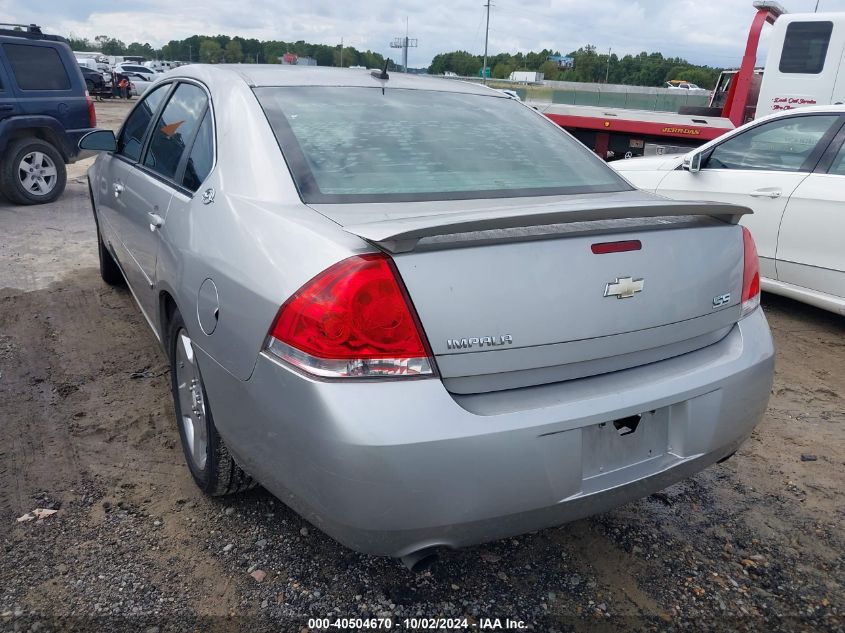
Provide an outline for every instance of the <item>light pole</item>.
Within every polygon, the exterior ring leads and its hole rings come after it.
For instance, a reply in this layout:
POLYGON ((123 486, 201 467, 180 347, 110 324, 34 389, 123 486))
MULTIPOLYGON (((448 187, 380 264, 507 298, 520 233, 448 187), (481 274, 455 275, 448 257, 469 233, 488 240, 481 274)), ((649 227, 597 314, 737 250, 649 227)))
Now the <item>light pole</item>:
POLYGON ((487 68, 488 46, 489 31, 490 9, 492 0, 488 0, 486 4, 484 5, 486 9, 486 19, 485 42, 483 62, 482 73, 482 80, 484 84, 486 84, 487 74, 486 70, 487 68))

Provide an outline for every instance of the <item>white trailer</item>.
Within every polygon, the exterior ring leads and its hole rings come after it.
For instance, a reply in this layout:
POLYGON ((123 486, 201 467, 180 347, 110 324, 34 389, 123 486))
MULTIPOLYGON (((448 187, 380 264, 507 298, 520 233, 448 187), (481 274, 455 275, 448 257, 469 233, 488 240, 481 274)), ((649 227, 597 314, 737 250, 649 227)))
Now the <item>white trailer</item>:
POLYGON ((544 74, 540 72, 528 71, 513 71, 510 76, 510 80, 519 82, 532 83, 538 83, 542 82, 544 78, 544 74))

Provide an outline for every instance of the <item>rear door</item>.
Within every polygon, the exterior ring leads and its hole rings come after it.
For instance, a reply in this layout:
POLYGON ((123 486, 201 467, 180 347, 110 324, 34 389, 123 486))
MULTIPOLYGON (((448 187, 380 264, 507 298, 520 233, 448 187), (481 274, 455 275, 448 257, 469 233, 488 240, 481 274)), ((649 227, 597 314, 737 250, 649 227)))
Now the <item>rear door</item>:
POLYGON ((184 170, 183 161, 200 125, 209 100, 204 89, 194 83, 179 83, 151 127, 142 160, 137 163, 129 185, 124 192, 126 211, 124 221, 124 243, 136 268, 126 275, 135 276, 136 296, 149 317, 155 305, 156 261, 161 240, 160 233, 167 218, 173 197, 181 188, 181 174, 184 170))
POLYGON ((14 81, 20 97, 20 114, 29 115, 45 115, 55 118, 67 130, 80 129, 89 127, 87 102, 84 98, 84 85, 79 69, 74 62, 71 68, 65 66, 64 44, 40 40, 36 43, 22 42, 6 42, 1 45, 10 71, 10 78, 14 81))
POLYGON ((694 173, 680 169, 670 172, 660 183, 657 193, 676 199, 695 199, 734 203, 749 207, 755 212, 742 217, 741 223, 749 228, 755 240, 760 260, 761 276, 777 280, 777 272, 775 262, 780 223, 789 198, 818 162, 819 158, 837 130, 839 118, 838 114, 806 114, 770 120, 733 135, 712 147, 704 156, 701 172, 694 173))
POLYGON ((14 92, 10 84, 7 70, 3 60, 4 56, 0 54, 0 121, 8 117, 18 114, 20 111, 18 101, 15 97, 14 92))
POLYGON ((842 243, 845 232, 845 142, 845 128, 840 134, 818 169, 803 181, 791 196, 781 224, 777 250, 778 280, 828 295, 840 300, 845 300, 845 248, 842 243))

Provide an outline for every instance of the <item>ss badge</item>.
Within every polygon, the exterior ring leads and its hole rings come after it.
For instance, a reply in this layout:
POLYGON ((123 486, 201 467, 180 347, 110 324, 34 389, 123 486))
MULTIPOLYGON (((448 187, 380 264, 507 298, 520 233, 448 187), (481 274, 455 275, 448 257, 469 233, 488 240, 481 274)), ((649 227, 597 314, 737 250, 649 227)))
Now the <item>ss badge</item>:
POLYGON ((712 303, 713 308, 721 307, 730 303, 731 297, 731 293, 720 295, 713 298, 712 303))

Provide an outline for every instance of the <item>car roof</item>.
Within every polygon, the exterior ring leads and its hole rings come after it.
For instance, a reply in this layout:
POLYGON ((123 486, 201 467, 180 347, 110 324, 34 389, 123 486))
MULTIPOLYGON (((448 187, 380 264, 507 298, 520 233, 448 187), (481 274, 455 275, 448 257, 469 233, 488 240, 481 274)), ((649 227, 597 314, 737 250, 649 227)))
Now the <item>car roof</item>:
POLYGON ((383 84, 387 87, 467 93, 508 98, 484 85, 461 81, 389 71, 389 80, 380 80, 370 74, 372 70, 278 64, 255 65, 251 64, 222 64, 218 65, 188 64, 165 73, 168 78, 182 77, 193 78, 202 81, 220 82, 236 80, 244 82, 250 87, 293 86, 358 87, 377 87, 383 84))

